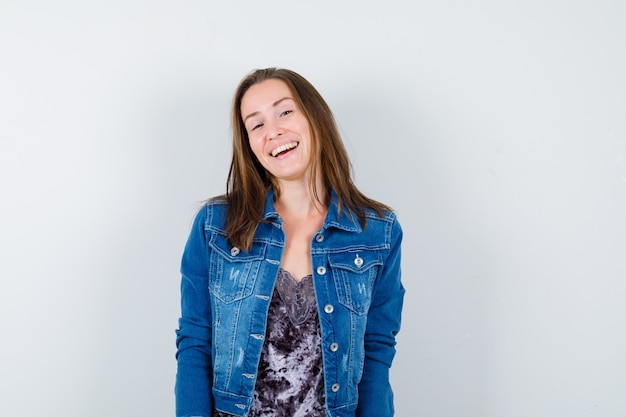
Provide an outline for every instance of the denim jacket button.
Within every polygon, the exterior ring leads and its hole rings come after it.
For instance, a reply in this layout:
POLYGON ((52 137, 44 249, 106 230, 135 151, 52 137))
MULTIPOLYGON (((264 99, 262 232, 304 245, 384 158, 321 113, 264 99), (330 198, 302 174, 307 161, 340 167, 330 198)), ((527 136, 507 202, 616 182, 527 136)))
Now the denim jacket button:
POLYGON ((355 260, 354 259, 354 263, 359 269, 363 264, 364 262, 362 258, 357 254, 355 260))
POLYGON ((231 248, 231 256, 235 257, 236 256, 240 253, 240 249, 238 247, 235 247, 231 248))
POLYGON ((324 241, 324 235, 320 233, 320 234, 317 235, 315 239, 318 243, 320 243, 324 241))
POLYGON ((331 386, 331 391, 334 392, 338 392, 340 388, 340 385, 337 383, 336 383, 331 386))
POLYGON ((337 351, 339 347, 338 343, 332 343, 330 346, 330 350, 331 352, 335 352, 337 351))
POLYGON ((329 314, 333 313, 334 309, 334 307, 330 304, 328 304, 324 306, 324 311, 329 314))
POLYGON ((326 273, 326 268, 323 266, 319 266, 318 265, 317 270, 318 275, 325 275, 326 273))

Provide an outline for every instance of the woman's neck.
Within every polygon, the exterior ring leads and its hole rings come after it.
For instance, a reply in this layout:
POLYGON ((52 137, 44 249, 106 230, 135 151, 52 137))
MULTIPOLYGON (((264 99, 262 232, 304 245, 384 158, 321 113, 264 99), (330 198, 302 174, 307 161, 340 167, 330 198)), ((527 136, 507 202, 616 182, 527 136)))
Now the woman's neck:
POLYGON ((311 188, 308 185, 301 182, 297 183, 281 183, 280 188, 280 194, 275 203, 275 207, 281 217, 298 218, 302 219, 306 218, 319 216, 320 214, 325 215, 327 210, 326 191, 325 187, 321 186, 321 181, 319 181, 316 191, 318 196, 313 195, 311 188))

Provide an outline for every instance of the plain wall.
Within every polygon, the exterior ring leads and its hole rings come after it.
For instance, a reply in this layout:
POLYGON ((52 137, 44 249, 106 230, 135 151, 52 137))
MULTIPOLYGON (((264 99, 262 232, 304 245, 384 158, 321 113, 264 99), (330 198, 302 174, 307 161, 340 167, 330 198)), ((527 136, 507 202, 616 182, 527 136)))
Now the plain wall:
POLYGON ((403 273, 407 294, 397 356, 392 372, 398 416, 456 417, 625 416, 626 404, 626 3, 622 1, 345 1, 285 2, 169 0, 79 1, 0 1, 0 410, 1 416, 174 416, 175 334, 179 312, 179 262, 197 202, 224 191, 230 153, 229 106, 236 83, 251 69, 274 65, 294 69, 312 81, 333 108, 353 162, 357 184, 369 195, 395 207, 405 231, 403 273))

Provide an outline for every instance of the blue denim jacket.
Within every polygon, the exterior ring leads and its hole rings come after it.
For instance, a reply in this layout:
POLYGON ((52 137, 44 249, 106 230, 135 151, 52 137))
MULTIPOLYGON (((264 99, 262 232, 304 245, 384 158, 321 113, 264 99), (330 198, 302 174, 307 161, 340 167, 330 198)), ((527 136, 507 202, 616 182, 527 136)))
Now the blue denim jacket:
MULTIPOLYGON (((278 273, 285 240, 280 218, 273 205, 273 193, 269 191, 263 218, 255 234, 252 246, 247 252, 233 246, 227 241, 224 229, 227 205, 224 200, 209 201, 196 216, 182 259, 181 308, 182 314, 177 332, 176 417, 211 416, 213 408, 238 416, 246 416, 252 404, 258 365, 265 335, 268 308, 278 273)), ((336 196, 334 192, 324 225, 311 242, 314 287, 318 306, 322 345, 326 408, 329 417, 391 417, 394 412, 392 391, 389 382, 389 371, 395 352, 395 336, 399 330, 404 290, 400 278, 400 251, 402 230, 393 213, 388 212, 381 218, 368 212, 366 227, 362 229, 357 217, 344 207, 338 215, 336 196)))

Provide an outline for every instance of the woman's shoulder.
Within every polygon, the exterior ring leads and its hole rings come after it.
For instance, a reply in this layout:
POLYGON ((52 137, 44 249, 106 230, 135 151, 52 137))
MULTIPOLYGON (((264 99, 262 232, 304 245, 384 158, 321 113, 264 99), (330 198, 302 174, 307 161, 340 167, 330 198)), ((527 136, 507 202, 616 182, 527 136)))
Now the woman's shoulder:
POLYGON ((227 195, 224 194, 220 195, 214 196, 204 201, 206 207, 207 206, 212 206, 210 207, 217 206, 222 206, 226 207, 227 205, 227 195))
POLYGON ((228 204, 227 199, 225 195, 217 195, 219 196, 214 196, 204 200, 202 200, 196 203, 195 208, 196 214, 198 215, 204 211, 217 210, 226 209, 228 204))
POLYGON ((397 217, 395 211, 392 209, 387 207, 382 209, 379 209, 371 207, 365 207, 365 214, 368 219, 375 219, 392 222, 397 221, 397 217))
POLYGON ((401 237, 403 233, 402 228, 395 211, 389 206, 381 203, 376 207, 369 207, 365 209, 366 221, 364 232, 368 232, 378 234, 385 237, 389 242, 393 240, 401 237))
POLYGON ((376 209, 371 209, 367 208, 365 213, 366 215, 366 219, 365 230, 380 230, 381 226, 386 231, 390 231, 397 228, 401 230, 401 227, 396 214, 393 210, 389 209, 381 211, 377 211, 376 209))
POLYGON ((204 223, 206 228, 217 228, 222 229, 225 223, 227 211, 227 199, 225 195, 218 195, 201 201, 197 204, 195 216, 196 220, 204 223))
POLYGON ((367 198, 367 203, 364 207, 364 212, 367 220, 377 220, 385 222, 393 223, 397 223, 397 217, 394 209, 390 206, 377 200, 367 198))

